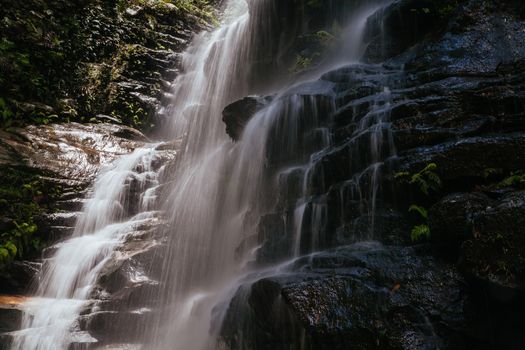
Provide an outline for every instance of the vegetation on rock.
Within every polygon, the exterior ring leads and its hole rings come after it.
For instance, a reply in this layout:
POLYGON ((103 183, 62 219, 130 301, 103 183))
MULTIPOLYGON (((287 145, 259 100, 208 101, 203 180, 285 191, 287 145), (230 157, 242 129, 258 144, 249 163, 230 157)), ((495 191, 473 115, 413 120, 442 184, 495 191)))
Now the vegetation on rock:
POLYGON ((35 219, 45 211, 53 210, 47 206, 50 199, 57 196, 60 192, 60 185, 51 186, 43 183, 42 177, 28 169, 9 167, 5 167, 1 170, 0 191, 0 209, 2 213, 2 222, 0 222, 0 269, 16 258, 25 259, 36 256, 41 251, 41 243, 47 239, 38 230, 35 219))
POLYGON ((205 27, 208 23, 216 23, 213 10, 207 0, 113 0, 109 1, 89 0, 74 2, 59 0, 33 0, 25 1, 7 0, 2 3, 0 18, 0 127, 5 127, 73 121, 91 122, 100 121, 120 122, 143 129, 151 128, 156 104, 145 96, 154 98, 160 94, 161 74, 173 64, 168 60, 174 50, 179 50, 192 33, 191 28, 205 27), (140 106, 130 109, 123 101, 140 106))

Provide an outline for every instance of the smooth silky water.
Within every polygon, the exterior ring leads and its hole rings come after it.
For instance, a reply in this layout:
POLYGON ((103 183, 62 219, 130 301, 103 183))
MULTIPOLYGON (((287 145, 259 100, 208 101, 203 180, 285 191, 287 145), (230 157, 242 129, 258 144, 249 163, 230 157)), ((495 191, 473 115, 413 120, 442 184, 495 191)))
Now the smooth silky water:
MULTIPOLYGON (((298 82, 281 90, 265 108, 258 112, 247 125, 239 142, 233 143, 224 131, 221 115, 225 105, 254 92, 249 81, 253 47, 256 43, 252 16, 262 13, 265 1, 252 1, 250 11, 243 0, 230 0, 226 5, 226 18, 222 26, 214 32, 200 35, 185 55, 183 73, 174 83, 173 101, 168 108, 171 112, 174 136, 182 137, 184 146, 165 209, 171 219, 169 236, 169 253, 163 264, 162 295, 163 312, 149 335, 150 349, 215 349, 223 318, 231 299, 240 286, 253 278, 253 263, 257 250, 257 225, 262 214, 268 212, 275 203, 277 195, 275 180, 277 174, 268 169, 268 141, 277 134, 283 136, 278 143, 284 154, 281 164, 306 160, 305 170, 313 163, 314 154, 303 159, 301 148, 307 140, 301 140, 299 128, 308 125, 315 128, 318 123, 318 108, 327 115, 335 111, 335 97, 330 84, 306 84, 298 82), (303 96, 312 93, 326 95, 328 102, 320 106, 303 96), (310 116, 307 121, 300 116, 306 112, 310 116)), ((303 76, 301 80, 316 80, 323 72, 358 60, 364 49, 362 38, 367 18, 386 2, 371 2, 359 8, 344 31, 348 43, 337 56, 321 65, 321 70, 303 76)), ((300 247, 304 208, 308 193, 305 185, 305 191, 296 208, 296 239, 289 258, 306 253, 300 247)), ((320 232, 326 208, 315 206, 311 227, 320 232)), ((321 127, 322 141, 317 151, 321 152, 330 146, 330 137, 321 127)), ((312 238, 310 252, 316 249, 316 239, 312 238)), ((266 269, 264 275, 269 275, 271 270, 266 269)))
POLYGON ((78 317, 88 301, 101 270, 110 257, 115 247, 123 240, 125 236, 150 215, 147 201, 143 201, 138 214, 128 218, 125 208, 128 197, 130 180, 136 181, 138 190, 144 192, 156 183, 157 174, 152 171, 152 163, 155 158, 155 144, 124 156, 113 164, 102 169, 94 185, 91 196, 87 201, 77 222, 73 237, 52 247, 57 251, 52 256, 44 261, 42 270, 38 276, 38 288, 35 294, 23 307, 24 311, 21 330, 13 333, 12 349, 21 350, 52 350, 67 349, 71 343, 95 341, 87 333, 78 331, 78 317))
MULTIPOLYGON (((331 115, 338 108, 330 83, 320 84, 314 82, 325 72, 357 61, 364 51, 363 35, 367 18, 388 1, 363 1, 364 5, 356 7, 343 32, 345 43, 341 50, 314 70, 294 78, 268 80, 267 90, 273 90, 276 84, 281 86, 280 91, 267 106, 258 112, 247 125, 239 142, 233 143, 224 131, 221 114, 226 105, 244 96, 265 91, 260 82, 252 82, 258 36, 265 37, 264 28, 258 28, 270 11, 265 0, 252 0, 250 6, 243 0, 228 0, 225 5, 223 24, 213 32, 200 34, 183 56, 183 72, 173 83, 172 99, 159 113, 171 117, 171 127, 164 138, 182 140, 182 148, 173 174, 168 174, 171 187, 161 208, 169 220, 168 253, 163 263, 160 294, 156 296, 162 306, 156 318, 143 331, 144 349, 204 350, 216 348, 223 318, 234 294, 242 287, 260 278, 284 271, 290 262, 261 270, 254 267, 258 249, 257 228, 259 218, 273 207, 277 200, 277 177, 291 168, 300 169, 303 175, 303 191, 297 201, 293 219, 295 236, 289 255, 289 260, 316 250, 327 212, 322 203, 309 203, 309 182, 319 156, 332 145, 328 130, 321 125, 320 115, 331 115), (301 138, 299 129, 306 126, 317 131, 321 137, 312 153, 305 155, 301 148, 309 141, 301 138), (280 169, 268 169, 269 139, 283 136, 275 146, 283 148, 283 157, 275 162, 280 169), (302 247, 304 227, 315 232, 306 248, 302 247), (314 93, 326 96, 323 106, 303 96, 314 93), (309 222, 305 222, 303 216, 308 205, 313 213, 309 222), (302 114, 307 114, 311 117, 305 121, 302 114)), ((153 145, 125 156, 100 174, 72 238, 58 245, 55 255, 46 261, 39 279, 38 296, 26 304, 22 330, 14 335, 13 349, 42 350, 65 349, 78 337, 89 337, 74 332, 79 314, 87 302, 102 267, 122 239, 144 216, 126 217, 122 209, 129 177, 138 176, 134 171, 139 163, 147 170, 155 153, 153 145)), ((381 118, 368 118, 361 128, 381 132, 379 124, 385 123, 386 114, 381 118)), ((142 210, 147 213, 152 207, 151 201, 146 200, 142 210)), ((371 140, 373 147, 378 147, 380 137, 371 140)), ((147 198, 151 188, 143 188, 144 194, 147 198)))

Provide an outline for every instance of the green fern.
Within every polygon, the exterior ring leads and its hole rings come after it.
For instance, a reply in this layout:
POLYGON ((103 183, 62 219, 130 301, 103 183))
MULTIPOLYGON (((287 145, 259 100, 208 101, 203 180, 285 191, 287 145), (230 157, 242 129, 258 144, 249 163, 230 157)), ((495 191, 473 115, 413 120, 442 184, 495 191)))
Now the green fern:
POLYGON ((412 241, 417 241, 422 239, 423 238, 428 238, 430 235, 430 229, 428 225, 426 224, 421 224, 423 225, 418 225, 412 228, 411 233, 411 237, 412 241))
POLYGON ((429 190, 438 191, 442 184, 440 177, 433 171, 437 169, 437 164, 433 163, 429 163, 424 169, 419 172, 412 175, 411 177, 410 184, 414 184, 417 185, 421 192, 425 194, 425 195, 429 195, 429 190))
MULTIPOLYGON (((435 171, 439 167, 434 163, 429 163, 420 171, 414 174, 410 174, 409 172, 399 172, 394 175, 395 179, 404 178, 409 178, 409 184, 414 185, 425 195, 429 196, 431 191, 438 192, 442 185, 442 182, 439 176, 435 171)), ((428 223, 428 210, 424 207, 413 203, 409 208, 408 211, 412 213, 417 213, 420 217, 419 221, 424 223, 413 227, 410 234, 412 241, 416 241, 430 237, 430 229, 428 223)))
POLYGON ((413 204, 413 205, 410 206, 409 211, 410 212, 415 212, 419 214, 424 219, 428 219, 428 212, 424 207, 413 204))

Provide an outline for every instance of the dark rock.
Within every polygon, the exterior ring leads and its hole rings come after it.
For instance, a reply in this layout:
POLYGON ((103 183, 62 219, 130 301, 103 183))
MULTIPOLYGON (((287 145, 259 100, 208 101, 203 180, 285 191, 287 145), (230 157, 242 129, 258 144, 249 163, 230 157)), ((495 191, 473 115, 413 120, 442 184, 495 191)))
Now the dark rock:
POLYGON ((226 133, 235 141, 239 140, 246 125, 253 116, 259 110, 268 102, 268 98, 254 97, 246 97, 229 105, 223 110, 222 117, 223 122, 226 124, 226 133))
POLYGON ((30 285, 30 284, 40 267, 39 263, 27 261, 15 261, 9 264, 8 268, 0 271, 0 279, 2 280, 2 284, 0 288, 0 293, 25 293, 30 285))
POLYGON ((443 179, 451 180, 463 177, 483 177, 484 170, 491 168, 496 169, 500 168, 509 172, 525 168, 525 135, 518 133, 514 134, 467 138, 456 141, 449 142, 430 147, 421 147, 402 153, 398 160, 400 169, 415 173, 424 168, 426 164, 433 163, 438 164, 438 172, 443 179), (501 155, 512 155, 511 157, 501 155))
POLYGON ((102 311, 80 317, 81 329, 89 329, 89 333, 97 339, 103 339, 107 342, 126 342, 141 341, 140 336, 145 326, 152 322, 151 317, 151 310, 145 309, 138 309, 128 313, 120 312, 102 311), (127 327, 121 327, 124 323, 127 327))
POLYGON ((413 248, 384 247, 374 243, 366 243, 317 254, 297 262, 291 271, 262 279, 241 288, 232 302, 223 327, 221 341, 232 349, 244 348, 247 344, 239 345, 239 335, 254 349, 288 349, 301 347, 320 349, 385 349, 453 347, 462 345, 462 339, 455 337, 455 333, 465 325, 461 310, 465 300, 462 294, 462 281, 457 272, 449 266, 441 264, 427 256, 422 256, 413 248), (240 307, 247 313, 244 319, 238 317, 240 307))
POLYGON ((258 240, 262 245, 257 254, 259 262, 271 262, 279 260, 286 256, 290 253, 292 246, 292 237, 287 233, 286 226, 287 220, 286 216, 279 213, 273 213, 261 217, 258 227, 258 240))
POLYGON ((474 233, 474 223, 478 215, 492 204, 492 200, 486 196, 480 193, 455 193, 447 196, 429 209, 429 225, 433 244, 445 253, 454 257, 458 256, 461 245, 464 241, 473 237, 474 233))
MULTIPOLYGON (((477 214, 472 225, 473 235, 462 247, 463 259, 462 266, 468 274, 486 282, 501 290, 507 290, 513 297, 503 297, 507 300, 517 297, 525 292, 525 191, 509 194, 477 214)), ((494 297, 498 297, 497 293, 494 297)))
POLYGON ((376 62, 380 62, 387 58, 400 54, 413 45, 419 42, 429 34, 437 30, 446 23, 439 13, 439 5, 445 6, 447 5, 431 0, 398 0, 392 2, 392 4, 378 11, 368 19, 365 35, 365 41, 369 43, 365 56, 369 61, 376 62))
MULTIPOLYGON (((25 301, 24 297, 13 295, 0 295, 0 334, 10 332, 17 330, 21 322, 23 314, 21 304, 25 301)), ((0 348, 3 341, 0 337, 0 348)))

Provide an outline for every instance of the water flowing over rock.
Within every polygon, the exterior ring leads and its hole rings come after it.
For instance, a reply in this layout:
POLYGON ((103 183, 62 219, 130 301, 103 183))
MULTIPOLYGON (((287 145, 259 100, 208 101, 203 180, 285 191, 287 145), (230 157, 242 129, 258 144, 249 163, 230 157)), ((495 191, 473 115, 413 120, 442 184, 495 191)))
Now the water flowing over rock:
POLYGON ((461 339, 454 338, 454 333, 463 327, 462 311, 464 300, 461 277, 452 267, 441 264, 417 249, 384 246, 369 241, 297 259, 278 269, 269 273, 270 277, 260 278, 254 283, 248 283, 242 287, 233 300, 222 332, 225 348, 276 349, 379 349, 452 347, 461 345, 461 339), (432 305, 427 304, 427 300, 433 300, 432 305))
MULTIPOLYGON (((36 297, 15 304, 1 301, 0 341, 16 349, 86 349, 123 348, 195 350, 214 349, 519 349, 524 341, 524 223, 525 142, 523 121, 525 106, 525 19, 522 5, 517 1, 468 0, 322 1, 225 0, 220 27, 197 35, 181 58, 181 70, 158 114, 168 118, 160 133, 167 143, 152 143, 135 130, 119 126, 70 124, 15 130, 1 143, 0 160, 30 159, 30 167, 55 176, 67 184, 87 188, 84 198, 68 197, 57 200, 77 206, 78 218, 56 212, 54 226, 74 228, 44 253, 36 297), (23 328, 11 327, 20 318, 23 328)), ((140 17, 142 9, 133 7, 126 14, 140 17)))
MULTIPOLYGON (((94 179, 100 168, 111 163, 120 156, 131 152, 144 144, 146 137, 136 130, 127 127, 106 124, 86 125, 72 123, 39 127, 31 126, 21 129, 15 129, 8 132, 2 132, 2 142, 0 146, 1 172, 7 179, 12 178, 13 171, 21 177, 27 176, 29 180, 37 183, 42 189, 46 189, 42 195, 37 194, 33 200, 37 203, 39 209, 34 211, 35 221, 38 227, 38 239, 48 245, 64 238, 71 234, 83 204, 86 189, 94 179)), ((3 276, 2 293, 24 293, 36 269, 34 264, 27 262, 16 262, 3 276)), ((8 224, 14 219, 7 211, 4 218, 8 224)), ((18 199, 7 199, 7 206, 18 199)))

